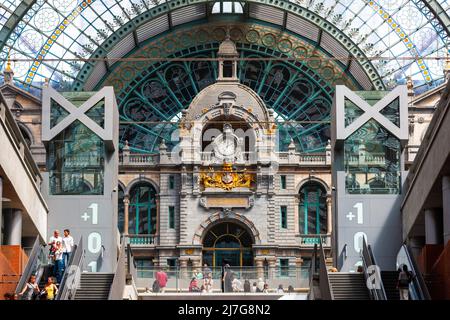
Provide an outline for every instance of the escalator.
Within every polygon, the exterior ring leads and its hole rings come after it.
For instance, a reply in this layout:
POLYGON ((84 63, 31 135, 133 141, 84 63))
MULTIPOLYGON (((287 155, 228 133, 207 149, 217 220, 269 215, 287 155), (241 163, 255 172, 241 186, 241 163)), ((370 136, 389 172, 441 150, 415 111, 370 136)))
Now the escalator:
MULTIPOLYGON (((399 292, 397 285, 399 275, 399 271, 395 270, 380 270, 373 267, 378 265, 377 264, 370 245, 368 246, 364 238, 363 243, 363 248, 361 251, 361 255, 364 267, 364 273, 366 281, 370 277, 373 287, 369 289, 372 299, 377 300, 400 300, 399 292)), ((421 273, 416 264, 413 257, 410 252, 409 248, 405 245, 403 245, 397 258, 397 265, 392 267, 396 269, 404 265, 406 265, 413 276, 409 291, 410 300, 430 300, 429 294, 421 273)))
MULTIPOLYGON (((22 291, 32 274, 36 276, 36 281, 41 291, 45 287, 48 277, 52 276, 52 272, 48 257, 48 250, 45 245, 41 244, 38 237, 37 238, 31 251, 28 262, 22 275, 20 278, 16 288, 15 293, 18 294, 22 291)), ((66 271, 71 269, 75 257, 79 255, 81 249, 81 239, 79 244, 74 246, 66 271)), ((66 291, 65 288, 69 272, 65 272, 58 289, 58 293, 55 299, 58 299, 61 295, 61 293, 66 291)))
POLYGON ((339 272, 331 272, 327 270, 325 253, 322 245, 322 241, 319 241, 320 247, 315 245, 313 253, 312 262, 310 270, 310 291, 308 295, 308 300, 370 300, 371 296, 366 284, 365 276, 361 273, 339 272))
MULTIPOLYGON (((361 256, 363 264, 363 272, 330 272, 327 270, 323 248, 315 246, 313 254, 312 263, 310 273, 310 292, 308 298, 314 300, 399 300, 399 293, 397 287, 398 271, 388 270, 380 270, 377 263, 371 247, 364 239, 362 245, 361 256)), ((410 286, 409 295, 411 300, 429 300, 430 298, 428 291, 422 276, 408 248, 405 244, 400 251, 397 260, 397 265, 392 267, 394 270, 403 264, 407 265, 408 269, 412 272, 413 276, 410 286)))

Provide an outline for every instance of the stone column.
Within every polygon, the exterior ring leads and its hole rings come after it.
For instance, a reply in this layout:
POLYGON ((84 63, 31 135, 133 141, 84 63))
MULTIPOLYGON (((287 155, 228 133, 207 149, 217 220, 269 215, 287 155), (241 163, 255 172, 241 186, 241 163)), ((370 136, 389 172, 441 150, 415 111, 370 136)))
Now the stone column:
POLYGON ((255 262, 257 274, 257 278, 264 278, 264 260, 260 258, 259 259, 255 258, 255 262))
POLYGON ((155 240, 155 244, 159 244, 159 240, 158 242, 156 242, 156 238, 159 238, 160 230, 160 203, 159 194, 155 200, 156 204, 156 223, 155 240))
POLYGON ((5 234, 4 241, 6 245, 21 245, 22 229, 22 211, 19 209, 10 209, 3 213, 5 234))
POLYGON ((187 259, 181 259, 180 257, 179 261, 180 275, 180 279, 186 279, 188 274, 187 273, 187 266, 188 262, 187 259))
POLYGON ((332 199, 331 195, 327 195, 326 203, 327 207, 327 234, 330 235, 331 235, 332 231, 332 199))
POLYGON ((268 267, 269 271, 268 273, 269 279, 273 279, 276 274, 277 260, 275 257, 271 257, 273 258, 268 258, 268 267))
POLYGON ((450 176, 444 176, 442 179, 442 188, 443 210, 443 227, 444 247, 450 239, 450 176))
POLYGON ((424 213, 425 215, 425 234, 426 244, 440 244, 442 237, 442 225, 441 214, 439 210, 435 209, 425 209, 424 213))
POLYGON ((129 196, 127 195, 125 195, 123 200, 124 204, 124 235, 128 235, 129 231, 128 232, 129 226, 129 196))
POLYGON ((196 269, 197 271, 201 271, 202 267, 201 269, 201 257, 197 259, 197 258, 192 259, 192 265, 194 270, 196 269))

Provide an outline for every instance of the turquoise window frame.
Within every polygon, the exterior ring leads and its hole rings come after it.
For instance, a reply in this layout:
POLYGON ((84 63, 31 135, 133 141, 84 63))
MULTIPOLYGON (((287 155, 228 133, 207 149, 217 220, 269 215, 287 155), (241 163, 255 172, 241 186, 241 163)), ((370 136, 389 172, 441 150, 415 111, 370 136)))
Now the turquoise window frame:
MULTIPOLYGON (((153 186, 145 184, 141 184, 143 185, 139 185, 132 189, 130 199, 129 210, 131 213, 134 209, 136 223, 135 221, 134 231, 129 229, 129 234, 153 234, 156 232, 156 228, 153 233, 153 227, 157 227, 152 224, 152 210, 156 208, 156 191, 153 186), (139 231, 142 218, 140 212, 140 208, 147 207, 146 213, 149 233, 140 233, 139 231), (133 192, 138 192, 140 187, 149 187, 149 193, 147 201, 141 203, 138 195, 134 196, 133 192)), ((157 220, 156 213, 156 209, 155 212, 155 217, 157 220)))
MULTIPOLYGON (((321 234, 321 228, 322 226, 320 221, 321 205, 323 205, 325 214, 327 214, 326 209, 326 197, 323 197, 324 203, 321 202, 321 192, 323 196, 326 193, 323 187, 316 183, 309 183, 303 186, 300 191, 301 195, 303 192, 303 196, 304 202, 300 198, 299 211, 299 228, 300 234, 309 235, 307 234, 321 234), (310 208, 315 208, 315 227, 314 233, 311 232, 308 227, 309 217, 308 213, 310 208), (312 202, 308 201, 308 193, 315 192, 316 194, 316 201, 312 202), (311 191, 314 187, 316 190, 311 191)), ((319 238, 311 238, 313 237, 304 239, 305 242, 310 244, 319 243, 319 238)))
POLYGON ((169 189, 173 190, 175 187, 175 176, 171 175, 169 177, 169 189))
POLYGON ((175 229, 175 207, 173 206, 169 206, 168 210, 169 212, 169 229, 175 229))
POLYGON ((289 277, 289 259, 287 258, 280 258, 279 261, 280 271, 279 273, 280 277, 289 277))
POLYGON ((287 185, 286 181, 287 179, 286 175, 281 175, 280 177, 280 181, 281 189, 285 190, 286 188, 287 190, 287 185))
POLYGON ((280 206, 281 226, 281 228, 286 229, 288 228, 287 215, 287 206, 280 206))

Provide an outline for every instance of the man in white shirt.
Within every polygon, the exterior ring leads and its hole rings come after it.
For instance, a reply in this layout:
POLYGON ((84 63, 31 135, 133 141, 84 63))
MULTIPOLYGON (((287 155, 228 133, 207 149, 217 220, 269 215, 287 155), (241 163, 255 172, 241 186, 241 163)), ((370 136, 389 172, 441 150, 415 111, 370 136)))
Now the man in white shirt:
POLYGON ((74 245, 74 240, 72 236, 70 234, 70 230, 65 228, 64 232, 64 236, 62 240, 63 248, 63 258, 62 256, 63 261, 63 265, 64 269, 66 268, 69 262, 70 258, 74 245))
POLYGON ((50 245, 50 254, 52 255, 56 249, 56 243, 58 242, 62 243, 62 239, 63 240, 59 233, 59 230, 55 230, 53 236, 51 236, 49 241, 48 245, 50 245))
POLYGON ((57 243, 58 243, 62 244, 62 238, 60 235, 59 230, 55 230, 53 234, 50 238, 48 245, 50 245, 49 254, 49 258, 52 264, 51 274, 56 277, 57 272, 57 268, 55 264, 55 253, 57 250, 57 243))

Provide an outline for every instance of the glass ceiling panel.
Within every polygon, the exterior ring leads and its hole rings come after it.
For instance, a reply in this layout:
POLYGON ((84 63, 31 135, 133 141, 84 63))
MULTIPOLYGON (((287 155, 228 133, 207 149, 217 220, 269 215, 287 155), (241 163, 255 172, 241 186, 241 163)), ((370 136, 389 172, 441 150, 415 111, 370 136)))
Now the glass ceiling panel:
POLYGON ((21 0, 2 0, 0 3, 0 30, 10 17, 19 4, 20 4, 21 0))
MULTIPOLYGON (((53 85, 57 87, 63 81, 65 86, 71 83, 85 62, 72 63, 60 61, 52 63, 42 61, 43 58, 63 59, 88 58, 102 43, 125 23, 158 4, 159 0, 37 0, 28 13, 17 26, 0 54, 3 60, 10 54, 13 59, 31 58, 33 62, 17 62, 13 65, 16 79, 26 84, 40 87, 45 78, 49 78, 53 85)), ((327 20, 331 22, 348 36, 370 57, 377 56, 390 57, 389 61, 373 60, 373 64, 377 67, 381 77, 388 86, 404 83, 407 76, 411 76, 417 86, 424 84, 435 85, 443 81, 443 62, 431 60, 413 61, 404 59, 416 56, 446 57, 446 34, 439 34, 425 14, 412 1, 406 0, 291 0, 301 6, 309 8, 327 20)), ((20 0, 2 0, 0 6, 0 29, 19 4, 20 0)), ((450 10, 450 0, 437 0, 446 11, 450 10)))

